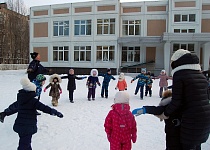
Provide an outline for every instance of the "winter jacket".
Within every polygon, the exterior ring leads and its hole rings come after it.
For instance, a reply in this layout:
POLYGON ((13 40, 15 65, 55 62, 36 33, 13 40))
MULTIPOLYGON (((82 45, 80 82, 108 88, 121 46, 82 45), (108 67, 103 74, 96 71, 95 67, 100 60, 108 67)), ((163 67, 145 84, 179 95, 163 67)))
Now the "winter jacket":
POLYGON ((131 80, 134 81, 137 79, 138 79, 138 83, 136 83, 140 86, 144 86, 149 78, 144 74, 140 73, 142 74, 137 75, 136 77, 131 80))
POLYGON ((145 75, 149 78, 148 79, 146 82, 146 86, 148 86, 152 87, 153 80, 152 79, 150 75, 145 75))
POLYGON ((118 90, 121 91, 127 90, 127 84, 125 79, 123 80, 118 80, 118 82, 116 88, 120 89, 118 90))
POLYGON ((160 87, 167 87, 168 85, 168 81, 166 80, 171 79, 172 79, 172 78, 164 74, 160 74, 159 76, 153 78, 156 79, 160 79, 159 84, 160 87))
MULTIPOLYGON (((181 110, 179 110, 173 113, 169 116, 169 119, 165 119, 165 124, 166 142, 166 148, 170 149, 177 150, 181 149, 180 137, 181 117, 181 110)), ((166 107, 171 101, 171 97, 163 97, 160 102, 159 106, 143 106, 146 110, 146 112, 147 114, 160 115, 163 113, 166 107)))
POLYGON ((42 89, 42 83, 38 81, 35 79, 32 81, 36 86, 36 96, 40 97, 39 96, 41 95, 42 89))
POLYGON ((36 110, 39 110, 44 112, 45 113, 51 114, 52 113, 54 109, 51 109, 50 107, 43 104, 35 98, 36 94, 34 91, 29 92, 22 89, 21 89, 17 95, 17 101, 10 105, 4 112, 5 112, 7 116, 11 115, 15 113, 14 111, 18 112, 17 117, 16 119, 13 127, 14 131, 20 134, 28 135, 33 134, 37 132, 37 119, 36 110))
POLYGON ((89 76, 87 80, 86 86, 87 84, 88 88, 95 88, 98 86, 96 85, 97 83, 100 87, 100 83, 99 80, 97 76, 89 76))
POLYGON ((171 103, 167 106, 164 112, 165 116, 170 116, 173 112, 177 111, 180 107, 182 108, 181 115, 181 129, 180 133, 181 143, 187 144, 189 145, 193 143, 194 145, 198 145, 207 141, 210 131, 210 106, 207 93, 208 84, 207 80, 200 70, 199 60, 198 57, 193 54, 186 54, 180 58, 176 61, 172 62, 171 67, 172 65, 173 85, 172 90, 173 90, 171 103))
POLYGON ((62 90, 59 83, 61 83, 62 80, 61 79, 57 74, 52 74, 54 75, 50 76, 49 82, 51 82, 44 88, 47 89, 50 87, 51 87, 49 94, 49 96, 55 97, 59 98, 60 97, 60 93, 59 90, 62 91, 62 90), (55 77, 56 79, 57 77, 57 82, 55 82, 53 81, 55 77))
POLYGON ((124 143, 131 142, 131 140, 135 143, 137 136, 137 131, 136 122, 134 117, 130 111, 130 106, 127 104, 114 104, 113 106, 112 104, 112 109, 108 114, 105 120, 105 121, 104 125, 106 134, 109 139, 110 143, 114 142, 115 143, 124 143))
POLYGON ((104 77, 103 83, 102 86, 105 85, 106 86, 107 85, 108 86, 111 79, 115 80, 115 79, 112 75, 107 73, 105 74, 98 73, 100 74, 98 75, 104 77))
POLYGON ((68 81, 67 90, 71 91, 76 90, 76 84, 75 79, 80 80, 84 79, 84 77, 77 77, 77 76, 73 74, 74 75, 69 74, 66 76, 61 77, 61 79, 68 79, 68 81))
POLYGON ((29 80, 32 82, 36 77, 38 74, 45 74, 50 71, 47 70, 49 69, 47 69, 40 64, 40 61, 36 60, 32 60, 29 65, 27 71, 29 80))

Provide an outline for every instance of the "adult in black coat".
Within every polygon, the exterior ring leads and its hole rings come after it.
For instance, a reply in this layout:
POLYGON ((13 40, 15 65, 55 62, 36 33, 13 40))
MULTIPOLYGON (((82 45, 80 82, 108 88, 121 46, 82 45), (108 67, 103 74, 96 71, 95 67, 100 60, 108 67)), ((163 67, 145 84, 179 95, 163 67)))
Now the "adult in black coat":
POLYGON ((201 71, 201 68, 199 64, 199 58, 195 55, 186 50, 180 49, 175 52, 171 57, 172 63, 171 62, 173 80, 172 95, 172 100, 170 104, 166 108, 164 113, 159 117, 163 119, 167 116, 169 116, 178 109, 182 108, 181 115, 180 141, 182 144, 182 150, 201 150, 201 144, 207 141, 210 131, 210 106, 207 93, 208 84, 207 80, 201 71))
MULTIPOLYGON (((171 114, 169 118, 164 120, 165 122, 166 144, 166 150, 181 150, 180 135, 180 131, 181 115, 180 110, 177 110, 177 111, 171 114)), ((172 94, 171 90, 167 90, 163 92, 161 101, 159 104, 159 106, 143 106, 142 108, 138 108, 133 110, 132 113, 137 116, 142 114, 146 114, 161 115, 164 111, 168 104, 171 102, 172 94)))
POLYGON ((49 70, 45 68, 45 67, 40 64, 40 58, 41 58, 39 53, 35 52, 31 53, 30 54, 32 59, 33 59, 29 64, 27 71, 29 80, 32 82, 36 77, 38 74, 45 74, 49 72, 49 70))
POLYGON ((66 76, 62 76, 61 79, 68 79, 68 82, 67 89, 69 92, 69 99, 71 103, 74 103, 73 98, 73 93, 75 89, 76 91, 76 82, 75 81, 76 79, 79 80, 85 79, 87 77, 77 77, 74 73, 74 69, 70 69, 69 72, 70 73, 66 76))
POLYGON ((36 133, 37 131, 37 118, 36 111, 37 109, 44 112, 49 114, 58 116, 58 117, 62 118, 63 116, 61 113, 56 110, 45 105, 35 98, 36 96, 36 92, 35 94, 36 89, 36 85, 30 82, 28 78, 24 78, 20 80, 22 81, 21 82, 23 89, 19 90, 18 94, 17 95, 17 101, 12 104, 6 109, 5 108, 4 112, 0 113, 1 117, 6 115, 7 116, 11 115, 15 113, 18 113, 14 124, 13 129, 19 136, 19 143, 18 150, 25 150, 32 149, 31 146, 31 141, 32 135, 36 133))

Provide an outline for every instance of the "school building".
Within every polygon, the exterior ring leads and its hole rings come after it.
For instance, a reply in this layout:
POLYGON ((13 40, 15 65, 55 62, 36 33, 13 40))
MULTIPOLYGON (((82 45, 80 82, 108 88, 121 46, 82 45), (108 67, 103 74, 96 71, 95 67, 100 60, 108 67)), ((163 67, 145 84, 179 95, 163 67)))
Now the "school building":
POLYGON ((59 73, 66 73, 69 68, 77 68, 76 74, 88 74, 91 68, 96 68, 102 71, 107 68, 111 68, 113 73, 118 73, 119 71, 128 72, 139 72, 142 68, 146 68, 158 75, 160 70, 165 69, 169 76, 171 70, 170 63, 170 59, 173 53, 178 49, 186 49, 198 55, 203 70, 209 70, 210 46, 210 0, 171 0, 149 1, 127 2, 120 2, 120 0, 103 0, 101 1, 94 1, 70 3, 31 7, 30 12, 30 52, 35 51, 41 53, 41 61, 44 66, 55 69, 59 73))

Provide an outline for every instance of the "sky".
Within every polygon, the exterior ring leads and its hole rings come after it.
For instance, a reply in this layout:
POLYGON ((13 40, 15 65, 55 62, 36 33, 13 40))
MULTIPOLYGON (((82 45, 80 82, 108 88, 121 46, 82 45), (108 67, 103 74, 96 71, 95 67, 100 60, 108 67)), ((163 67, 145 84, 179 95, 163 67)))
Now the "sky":
MULTIPOLYGON (((34 6, 47 5, 57 4, 68 3, 82 2, 91 1, 98 1, 96 0, 24 0, 25 5, 29 8, 34 6)), ((125 2, 138 1, 159 1, 157 0, 120 0, 121 2, 125 2)), ((0 2, 4 2, 7 0, 0 0, 0 2)))
MULTIPOLYGON (((116 93, 115 87, 117 83, 117 80, 110 80, 109 95, 108 99, 102 98, 100 96, 101 87, 97 87, 96 92, 96 101, 88 101, 87 96, 86 79, 82 80, 76 80, 76 84, 77 88, 74 92, 74 99, 75 103, 70 103, 68 98, 67 83, 68 79, 63 79, 61 84, 62 91, 63 91, 60 97, 58 106, 54 108, 63 113, 64 117, 62 119, 55 116, 51 116, 42 112, 40 116, 38 116, 38 132, 32 136, 32 146, 33 150, 109 150, 109 145, 104 128, 104 120, 110 110, 113 103, 115 93, 116 93)), ((165 150, 165 143, 164 122, 160 122, 158 118, 152 115, 146 114, 135 117, 137 124, 137 142, 133 146, 132 150, 165 150)), ((10 104, 16 101, 16 95, 19 89, 21 89, 20 80, 23 76, 27 77, 26 70, 9 70, 5 71, 0 71, 0 79, 1 83, 0 85, 1 93, 0 106, 0 112, 4 110, 10 104)), ((159 93, 159 79, 153 80, 154 81, 152 89, 153 92, 152 97, 146 97, 142 100, 140 100, 139 93, 134 96, 134 91, 136 86, 137 80, 130 84, 132 77, 126 76, 125 78, 128 85, 128 92, 130 96, 130 104, 131 110, 146 105, 156 105, 160 102, 159 93)), ((18 134, 13 131, 13 125, 16 118, 16 114, 5 117, 4 123, 0 123, 0 131, 1 135, 0 146, 0 150, 13 150, 17 149, 18 141, 18 134)), ((40 101, 48 106, 53 107, 51 103, 51 98, 49 95, 50 87, 46 92, 42 92, 40 101)), ((202 145, 202 150, 210 150, 210 137, 207 142, 202 145)), ((45 75, 47 79, 44 87, 49 84, 49 76, 45 75)), ((103 78, 99 76, 99 80, 102 84, 103 78)), ((168 79, 169 85, 171 85, 172 81, 168 79)), ((119 77, 114 74, 115 79, 119 77)), ((75 74, 77 71, 75 68, 75 74)))

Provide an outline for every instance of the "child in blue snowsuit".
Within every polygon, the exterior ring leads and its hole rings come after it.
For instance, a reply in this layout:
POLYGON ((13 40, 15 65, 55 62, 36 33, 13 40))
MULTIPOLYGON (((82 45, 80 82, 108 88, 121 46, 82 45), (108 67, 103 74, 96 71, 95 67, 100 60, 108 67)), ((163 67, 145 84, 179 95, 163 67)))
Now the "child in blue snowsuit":
POLYGON ((107 69, 107 73, 105 74, 99 74, 99 76, 103 76, 104 78, 102 85, 101 94, 102 99, 104 96, 104 91, 105 93, 105 98, 108 98, 108 91, 109 83, 111 79, 116 80, 111 74, 111 69, 107 69))
POLYGON ((151 76, 151 72, 149 70, 146 75, 149 79, 147 81, 145 87, 146 88, 145 91, 145 96, 147 96, 148 92, 150 97, 152 96, 152 85, 153 81, 151 76))
POLYGON ((137 85, 135 91, 135 96, 138 92, 140 87, 140 97, 141 101, 143 98, 143 94, 144 86, 149 78, 144 74, 146 74, 146 70, 144 68, 143 70, 142 68, 141 73, 131 80, 131 83, 137 79, 138 79, 137 85))
POLYGON ((45 83, 46 78, 43 74, 39 74, 35 77, 37 78, 32 81, 36 86, 36 95, 38 98, 38 100, 40 100, 40 96, 42 91, 42 88, 45 83))
POLYGON ((95 100, 95 92, 97 85, 97 83, 100 87, 100 83, 98 77, 98 70, 96 69, 92 69, 89 77, 88 77, 86 85, 87 85, 88 89, 88 95, 87 97, 89 102, 91 99, 92 96, 92 100, 95 100))

